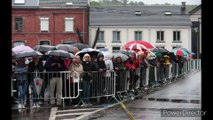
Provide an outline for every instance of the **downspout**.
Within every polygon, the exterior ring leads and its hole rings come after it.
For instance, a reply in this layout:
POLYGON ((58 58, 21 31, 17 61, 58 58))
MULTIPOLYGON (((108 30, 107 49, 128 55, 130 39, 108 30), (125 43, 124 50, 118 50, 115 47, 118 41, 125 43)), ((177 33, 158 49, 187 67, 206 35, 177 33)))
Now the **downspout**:
POLYGON ((85 42, 85 38, 84 40, 85 36, 84 33, 85 35, 85 29, 84 24, 85 26, 85 19, 84 21, 85 16, 84 18, 85 13, 85 9, 83 7, 83 40, 82 40, 84 44, 85 42))

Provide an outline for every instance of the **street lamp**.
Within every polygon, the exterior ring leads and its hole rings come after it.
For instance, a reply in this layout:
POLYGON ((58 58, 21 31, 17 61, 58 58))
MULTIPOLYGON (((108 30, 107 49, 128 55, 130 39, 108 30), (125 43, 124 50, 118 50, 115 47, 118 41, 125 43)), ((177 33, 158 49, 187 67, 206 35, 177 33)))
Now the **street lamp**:
POLYGON ((196 34, 197 47, 197 60, 199 57, 199 31, 198 27, 195 27, 194 30, 196 34))

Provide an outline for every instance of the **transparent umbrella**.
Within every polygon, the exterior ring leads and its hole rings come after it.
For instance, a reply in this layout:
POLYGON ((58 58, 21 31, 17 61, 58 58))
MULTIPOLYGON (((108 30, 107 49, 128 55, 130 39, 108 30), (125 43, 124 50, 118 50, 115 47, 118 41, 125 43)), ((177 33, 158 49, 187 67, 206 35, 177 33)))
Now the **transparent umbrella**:
POLYGON ((44 55, 38 51, 33 51, 31 52, 25 52, 19 53, 15 55, 16 58, 27 57, 40 56, 44 55))
POLYGON ((74 55, 73 54, 63 50, 51 50, 53 51, 49 51, 47 54, 50 56, 56 56, 68 58, 74 58, 74 55))

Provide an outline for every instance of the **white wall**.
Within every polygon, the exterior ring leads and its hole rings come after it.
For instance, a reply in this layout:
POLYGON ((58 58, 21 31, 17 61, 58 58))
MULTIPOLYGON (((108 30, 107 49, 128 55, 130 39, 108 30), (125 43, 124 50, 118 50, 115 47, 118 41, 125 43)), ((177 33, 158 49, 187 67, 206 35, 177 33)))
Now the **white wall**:
MULTIPOLYGON (((142 31, 142 39, 156 46, 160 45, 165 46, 165 48, 171 51, 173 46, 175 46, 177 45, 185 48, 189 50, 191 50, 191 26, 157 26, 159 27, 153 26, 140 26, 136 27, 126 26, 101 26, 99 30, 104 31, 104 37, 105 43, 98 43, 97 42, 96 47, 102 47, 100 46, 106 47, 111 51, 112 51, 112 47, 120 46, 121 47, 126 43, 131 40, 134 40, 134 31, 142 31), (112 43, 112 31, 121 31, 121 43, 112 43), (173 31, 177 31, 175 30, 181 31, 181 35, 180 35, 182 43, 173 43, 173 31), (156 31, 164 31, 164 37, 165 43, 156 43, 157 35, 156 31)), ((89 37, 90 45, 92 45, 94 41, 97 28, 98 27, 91 27, 90 25, 90 35, 89 37)))

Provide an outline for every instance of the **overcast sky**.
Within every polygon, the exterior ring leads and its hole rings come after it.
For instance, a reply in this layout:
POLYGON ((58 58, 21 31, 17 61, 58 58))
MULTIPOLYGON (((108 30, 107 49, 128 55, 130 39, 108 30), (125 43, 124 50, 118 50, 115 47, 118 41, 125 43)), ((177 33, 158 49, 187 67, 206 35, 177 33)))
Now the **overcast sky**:
POLYGON ((181 4, 181 2, 186 2, 186 4, 190 4, 195 5, 196 4, 197 5, 201 4, 201 0, 129 0, 132 1, 141 1, 145 4, 156 4, 154 3, 162 4, 166 3, 175 4, 181 4))

